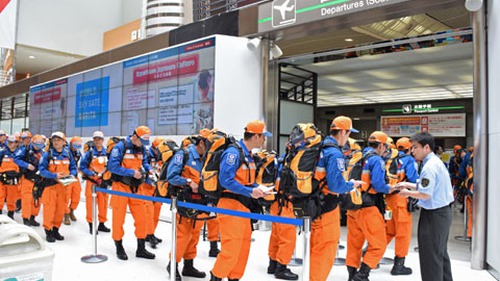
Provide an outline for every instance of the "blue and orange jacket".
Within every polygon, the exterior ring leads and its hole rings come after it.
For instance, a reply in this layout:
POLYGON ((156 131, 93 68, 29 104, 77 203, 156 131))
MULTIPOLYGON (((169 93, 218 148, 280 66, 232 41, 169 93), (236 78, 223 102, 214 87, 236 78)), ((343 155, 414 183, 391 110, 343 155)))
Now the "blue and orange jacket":
POLYGON ((1 150, 0 151, 0 156, 3 157, 0 167, 0 173, 9 172, 14 172, 19 173, 19 167, 15 162, 15 160, 14 160, 17 149, 13 152, 7 147, 1 150))
POLYGON ((104 145, 100 152, 94 146, 90 150, 86 152, 81 160, 80 165, 80 171, 85 175, 89 177, 97 176, 95 175, 99 174, 103 174, 106 169, 107 156, 106 151, 106 147, 105 149, 104 145))
POLYGON ((134 171, 140 171, 143 166, 146 172, 148 172, 153 169, 148 162, 148 158, 143 147, 138 147, 134 146, 130 140, 130 135, 125 140, 125 141, 117 143, 112 150, 109 156, 108 166, 108 170, 112 173, 121 176, 134 177, 134 171))
POLYGON ((167 169, 167 180, 171 185, 178 186, 185 186, 188 178, 199 185, 200 179, 200 174, 203 167, 203 161, 198 153, 194 144, 191 144, 186 148, 188 152, 188 158, 185 162, 184 155, 184 151, 182 150, 177 151, 173 156, 172 160, 171 160, 167 169))
POLYGON ((363 186, 363 190, 367 191, 370 186, 373 187, 367 192, 372 194, 379 193, 388 194, 390 187, 386 183, 386 178, 385 180, 386 172, 385 167, 386 165, 382 157, 377 154, 374 148, 366 147, 363 151, 363 158, 369 153, 373 153, 373 156, 368 158, 365 163, 362 170, 362 176, 361 180, 366 183, 363 186))
POLYGON ((399 160, 401 163, 401 167, 399 172, 398 170, 399 176, 399 180, 401 181, 405 181, 413 183, 416 183, 419 177, 418 172, 418 166, 415 160, 411 155, 407 155, 405 152, 401 151, 399 153, 399 160))
POLYGON ((67 148, 63 148, 62 152, 57 152, 54 148, 50 148, 49 151, 45 152, 42 156, 40 160, 39 170, 42 177, 49 179, 56 179, 58 173, 65 175, 70 175, 77 176, 77 169, 75 161, 73 157, 67 148), (51 156, 51 159, 48 158, 51 156))
MULTIPOLYGON (((353 182, 346 182, 343 174, 346 168, 345 161, 345 157, 339 148, 331 146, 323 148, 320 158, 317 165, 315 174, 315 178, 319 180, 325 177, 327 182, 328 190, 334 193, 338 194, 342 194, 351 191, 353 188, 353 182)), ((338 146, 338 142, 330 136, 329 136, 324 139, 324 144, 328 144, 331 143, 338 146)))
POLYGON ((252 189, 258 185, 255 182, 256 167, 249 151, 242 140, 240 140, 239 144, 245 156, 245 160, 239 158, 241 153, 238 148, 231 146, 226 149, 222 154, 218 177, 220 185, 228 191, 249 197, 251 197, 252 189))
POLYGON ((16 151, 14 159, 15 163, 23 170, 27 170, 29 165, 30 164, 34 166, 35 168, 34 172, 38 171, 38 168, 39 164, 43 151, 44 150, 36 150, 31 144, 28 146, 22 146, 16 151), (28 157, 28 159, 25 158, 28 157), (25 161, 28 160, 27 162, 25 161))

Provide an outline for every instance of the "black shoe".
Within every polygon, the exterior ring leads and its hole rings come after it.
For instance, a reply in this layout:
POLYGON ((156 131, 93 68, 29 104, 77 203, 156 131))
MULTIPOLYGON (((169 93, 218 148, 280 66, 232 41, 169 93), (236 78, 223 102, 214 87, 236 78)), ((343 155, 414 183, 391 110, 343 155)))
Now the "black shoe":
POLYGON ((55 238, 52 232, 52 230, 50 230, 44 229, 46 234, 46 241, 50 243, 54 243, 55 242, 55 238))
POLYGON ((369 277, 370 270, 371 270, 369 266, 364 263, 362 263, 361 267, 357 273, 353 276, 352 281, 369 281, 368 277, 369 277))
POLYGON ((148 242, 149 242, 151 248, 156 249, 157 244, 159 243, 155 237, 153 236, 155 235, 150 234, 146 236, 145 241, 148 242))
POLYGON ((277 261, 275 260, 270 259, 269 261, 269 265, 267 269, 267 273, 270 274, 274 274, 277 266, 277 261))
MULTIPOLYGON (((87 223, 89 224, 89 233, 92 234, 93 234, 93 223, 91 222, 87 223)), ((98 231, 97 230, 96 235, 98 235, 99 231, 98 231)), ((99 228, 97 229, 99 230, 99 228)))
POLYGON ((148 252, 145 248, 145 239, 137 239, 138 243, 138 247, 136 253, 136 257, 144 258, 149 259, 155 259, 155 254, 148 252))
POLYGON ((152 235, 156 240, 158 243, 162 243, 163 240, 157 237, 153 234, 152 235))
POLYGON ((21 199, 20 199, 16 201, 16 212, 20 212, 22 208, 22 204, 21 199))
POLYGON ((102 222, 100 223, 99 223, 98 227, 98 231, 106 232, 110 232, 111 230, 105 226, 103 222, 102 222))
MULTIPOLYGON (((176 278, 175 276, 176 281, 182 281, 181 275, 180 274, 178 270, 178 264, 176 264, 176 278)), ((171 269, 170 271, 171 266, 171 262, 170 261, 166 268, 168 273, 169 273, 170 276, 171 269)))
POLYGON ((228 278, 228 281, 239 281, 239 279, 232 279, 228 278))
POLYGON ((404 266, 405 259, 404 257, 402 258, 396 256, 394 260, 394 265, 391 271, 391 275, 411 275, 412 273, 412 269, 404 266))
POLYGON ((13 220, 14 220, 14 211, 8 211, 7 216, 13 220))
POLYGON ((64 240, 64 236, 63 236, 59 233, 59 229, 55 227, 53 227, 52 232, 55 239, 60 241, 64 240))
POLYGON ((115 244, 117 251, 117 257, 121 260, 128 260, 128 257, 124 249, 122 244, 122 240, 115 240, 115 244))
POLYGON ((184 266, 182 271, 182 275, 196 278, 204 278, 206 277, 206 273, 204 272, 202 272, 195 268, 193 264, 193 260, 184 260, 184 266))
POLYGON ((351 267, 352 266, 347 266, 348 274, 348 281, 352 281, 353 277, 357 272, 357 268, 351 267))
POLYGON ((40 226, 40 223, 35 220, 35 216, 31 216, 29 221, 31 226, 35 226, 36 227, 40 226))
POLYGON ((211 276, 210 281, 222 281, 222 278, 215 277, 211 271, 210 274, 211 276))
POLYGON ((288 280, 298 280, 298 275, 292 272, 291 271, 291 270, 287 268, 287 266, 283 264, 277 263, 276 269, 274 274, 277 279, 288 280))
POLYGON ((27 226, 31 226, 30 220, 25 218, 23 218, 23 224, 27 226))
POLYGON ((220 252, 220 250, 218 248, 217 241, 210 241, 210 244, 209 257, 217 257, 217 256, 220 252))

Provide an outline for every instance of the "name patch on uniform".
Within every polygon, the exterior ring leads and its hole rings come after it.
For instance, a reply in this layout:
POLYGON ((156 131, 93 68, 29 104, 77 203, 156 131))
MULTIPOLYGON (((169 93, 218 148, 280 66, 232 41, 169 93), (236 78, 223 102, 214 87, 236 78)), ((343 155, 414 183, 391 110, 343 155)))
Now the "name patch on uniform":
POLYGON ((226 164, 231 165, 231 166, 235 164, 237 155, 235 154, 230 154, 232 153, 228 154, 226 161, 226 164))
POLYGON ((337 158, 337 164, 338 168, 340 171, 344 171, 345 169, 345 162, 343 158, 337 158))
POLYGON ((181 164, 182 162, 182 156, 180 155, 175 155, 175 163, 177 164, 181 164))
POLYGON ((421 181, 421 183, 423 187, 427 187, 428 186, 430 182, 429 179, 425 178, 424 177, 421 181))

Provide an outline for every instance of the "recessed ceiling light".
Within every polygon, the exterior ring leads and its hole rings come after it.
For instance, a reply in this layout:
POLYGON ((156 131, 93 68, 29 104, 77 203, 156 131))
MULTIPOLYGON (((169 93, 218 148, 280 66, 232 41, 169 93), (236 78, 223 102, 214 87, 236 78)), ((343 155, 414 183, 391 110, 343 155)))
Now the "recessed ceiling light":
POLYGON ((352 42, 355 41, 351 38, 346 38, 345 41, 348 42, 352 42))
POLYGON ((31 55, 30 54, 29 59, 35 59, 35 56, 31 55))

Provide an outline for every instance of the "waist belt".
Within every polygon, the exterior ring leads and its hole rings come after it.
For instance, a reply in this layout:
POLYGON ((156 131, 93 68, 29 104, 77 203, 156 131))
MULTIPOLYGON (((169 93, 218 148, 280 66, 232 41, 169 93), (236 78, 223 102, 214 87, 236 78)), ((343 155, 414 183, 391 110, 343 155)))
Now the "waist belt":
POLYGON ((41 178, 35 171, 32 171, 27 169, 23 171, 23 173, 24 177, 29 180, 34 182, 41 178))
POLYGON ((21 175, 20 173, 9 171, 10 172, 5 172, 1 174, 0 179, 1 182, 8 185, 17 185, 18 183, 18 181, 21 175))
POLYGON ((250 210, 252 209, 252 199, 249 197, 244 196, 242 195, 229 192, 222 192, 221 197, 222 198, 227 198, 236 200, 250 210))
POLYGON ((132 192, 132 193, 136 193, 138 189, 139 186, 143 183, 144 183, 145 179, 142 177, 139 179, 137 179, 133 177, 116 175, 117 174, 113 174, 113 179, 114 181, 118 181, 125 185, 129 186, 132 192))

